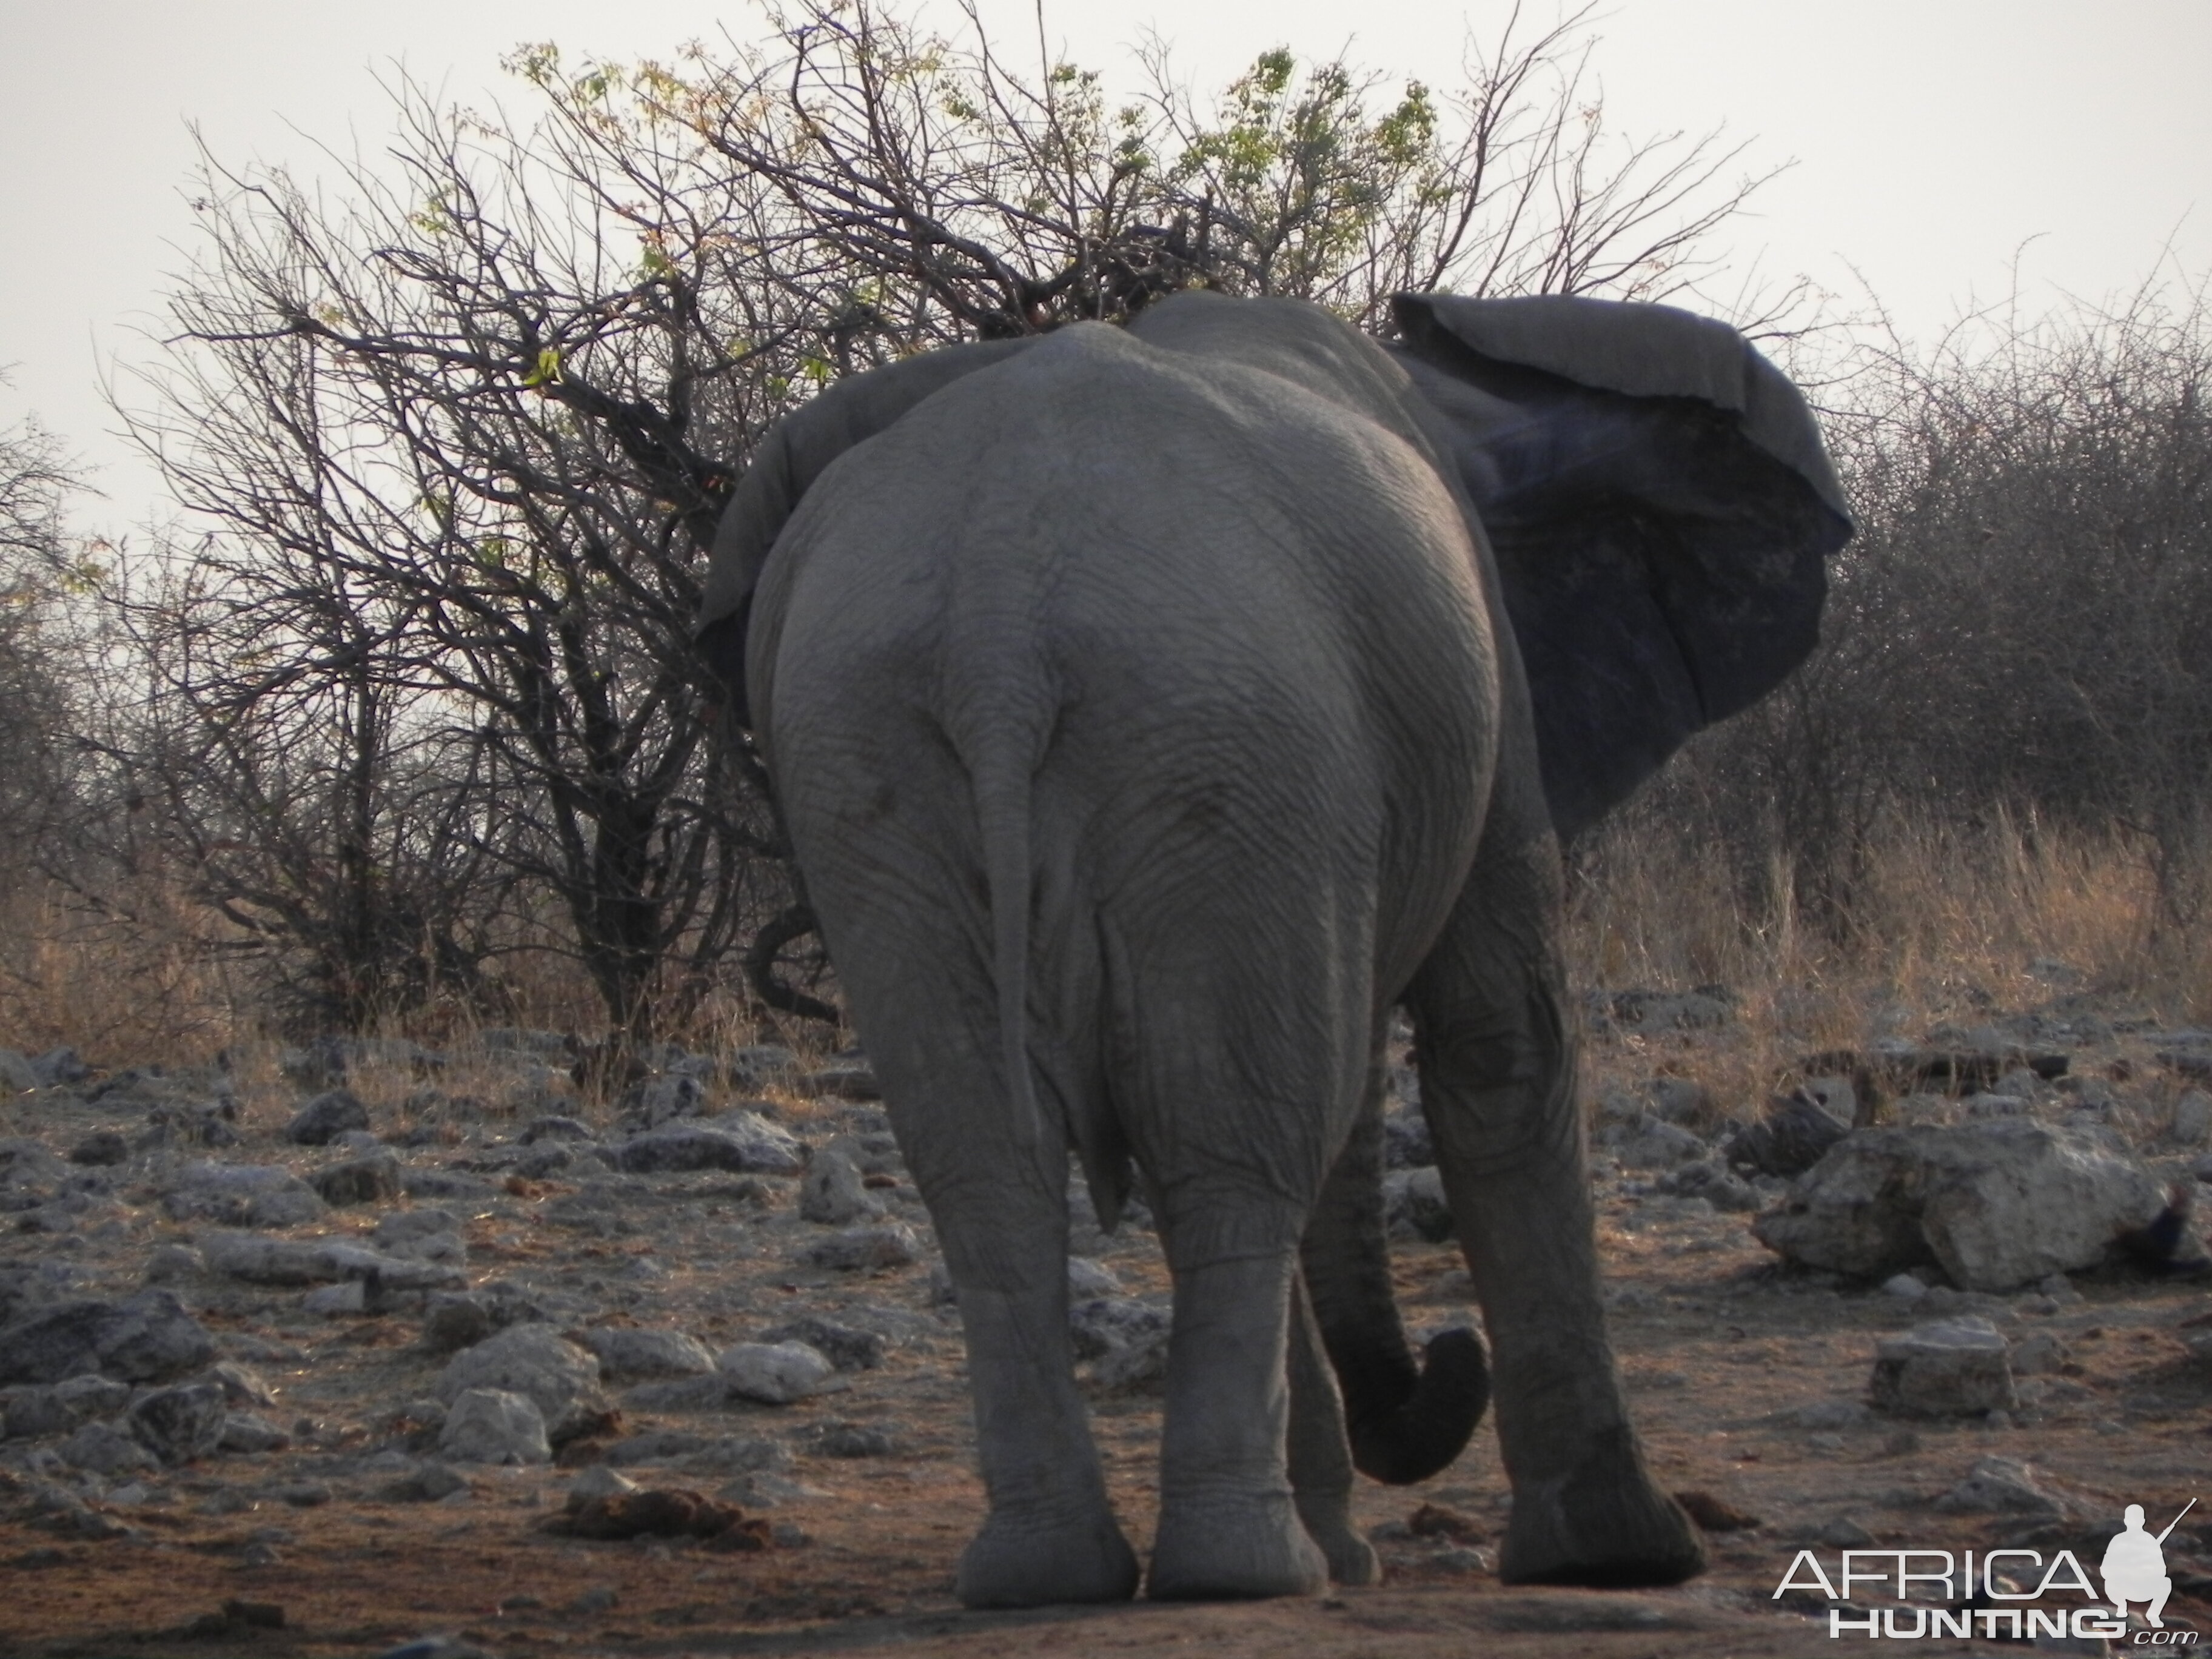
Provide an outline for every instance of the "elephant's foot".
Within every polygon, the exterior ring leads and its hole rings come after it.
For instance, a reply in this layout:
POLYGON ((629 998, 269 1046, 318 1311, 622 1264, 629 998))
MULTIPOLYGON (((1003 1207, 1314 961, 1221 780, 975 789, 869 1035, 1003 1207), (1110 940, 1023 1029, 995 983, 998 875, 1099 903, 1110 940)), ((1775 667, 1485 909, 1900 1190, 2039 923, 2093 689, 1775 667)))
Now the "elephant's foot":
POLYGON ((963 1552, 957 1570, 956 1592, 962 1604, 972 1608, 1009 1607, 1129 1600, 1135 1595, 1140 1576, 1138 1559, 1109 1514, 1055 1523, 994 1513, 963 1552))
POLYGON ((1367 1585, 1379 1583, 1382 1577, 1381 1564, 1372 1547, 1351 1524, 1348 1491, 1310 1492, 1300 1491, 1295 1494, 1296 1510, 1305 1530, 1325 1557, 1331 1582, 1346 1585, 1367 1585))
POLYGON ((1252 1497, 1213 1494, 1201 1498, 1164 1495, 1147 1582, 1147 1593, 1154 1599, 1246 1599, 1317 1594, 1327 1587, 1330 1564, 1305 1529, 1287 1492, 1252 1497))
POLYGON ((1603 1588, 1650 1587, 1677 1583, 1704 1571, 1708 1562, 1701 1539, 1684 1512, 1651 1483, 1630 1431, 1622 1426, 1606 1432, 1579 1466, 1566 1475, 1516 1485, 1509 1528, 1500 1552, 1499 1577, 1507 1583, 1571 1584, 1603 1588))

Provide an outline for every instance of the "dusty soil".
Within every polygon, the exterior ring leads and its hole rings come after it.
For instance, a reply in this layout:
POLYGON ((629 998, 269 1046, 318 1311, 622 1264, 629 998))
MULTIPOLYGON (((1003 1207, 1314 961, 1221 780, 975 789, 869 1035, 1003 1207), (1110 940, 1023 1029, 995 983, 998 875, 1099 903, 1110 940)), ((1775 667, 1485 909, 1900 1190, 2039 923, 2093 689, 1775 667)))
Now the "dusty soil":
MULTIPOLYGON (((981 1512, 957 1319, 933 1295, 927 1262, 859 1274, 795 1267, 794 1182, 713 1173, 640 1177, 580 1224, 586 1177, 501 1178, 496 1152, 517 1122, 494 1115, 452 1144, 410 1151, 410 1167, 492 1167, 489 1197, 415 1200, 468 1209, 469 1278, 526 1285, 563 1325, 671 1325, 718 1347, 808 1312, 884 1334, 884 1360, 798 1404, 685 1413, 626 1411, 619 1430, 571 1446, 554 1468, 459 1467, 468 1486, 441 1502, 399 1495, 426 1449, 393 1414, 428 1394, 441 1366, 409 1312, 322 1317, 301 1308, 301 1292, 192 1277, 173 1285, 220 1343, 272 1386, 289 1450, 215 1457, 143 1480, 139 1501, 90 1500, 113 1534, 91 1539, 35 1513, 20 1440, 0 1460, 0 1655, 363 1655, 439 1632, 492 1652, 1064 1654, 1715 1656, 1833 1653, 1822 1601, 1774 1593, 1800 1547, 1833 1569, 1839 1548, 2074 1548, 2092 1571, 2124 1504, 2145 1504, 2155 1528, 2194 1496, 2212 1502, 2212 1375, 2184 1341, 2212 1303, 2200 1282, 2113 1270, 2077 1277, 2078 1300, 2021 1294, 1991 1309, 2014 1338, 2047 1328, 2071 1356, 2012 1422, 1899 1420, 1860 1412, 1875 1342, 1925 1314, 1878 1290, 1782 1268, 1747 1233, 1748 1217, 1651 1200, 1635 1177, 1601 1167, 1601 1240, 1620 1359, 1653 1468, 1669 1490, 1705 1492, 1759 1522, 1711 1536, 1712 1571, 1690 1587, 1632 1595, 1512 1589, 1490 1571, 1509 1503, 1488 1425, 1455 1467, 1417 1489, 1361 1488, 1357 1515, 1378 1536, 1387 1583, 1302 1601, 966 1614, 950 1598, 952 1561, 981 1512), (644 1485, 726 1492, 778 1525, 780 1543, 750 1554, 663 1539, 587 1544, 546 1532, 579 1468, 623 1436, 657 1427, 780 1441, 793 1458, 778 1480, 733 1486, 695 1458, 623 1468, 644 1485), (1929 1504, 1990 1454, 2029 1462, 2069 1510, 2062 1517, 1940 1511, 1929 1504), (887 1431, 890 1455, 823 1456, 819 1431, 842 1423, 887 1431), (1403 1524, 1424 1504, 1453 1510, 1459 1521, 1421 1536, 1403 1524)), ((151 1249, 196 1232, 164 1218, 157 1165, 131 1165, 80 1231, 0 1236, 0 1265, 66 1258, 86 1293, 135 1289, 151 1249)), ((1140 1547, 1152 1528, 1158 1400, 1143 1392, 1096 1395, 1097 1427, 1123 1526, 1140 1547)), ((1726 1065, 1727 1032, 1595 1037, 1587 1067, 1592 1085, 1726 1065)), ((1408 1240, 1396 1252, 1400 1298, 1417 1332, 1473 1317, 1462 1267, 1450 1248, 1408 1240)), ((65 1151, 93 1128, 142 1129, 145 1116, 44 1091, 0 1109, 0 1128, 65 1151)), ((243 1089, 245 1145, 203 1156, 313 1168, 331 1159, 276 1136, 299 1094, 270 1075, 243 1089)), ((2212 1629, 2212 1578, 2197 1556, 2204 1503, 2166 1545, 2178 1586, 2167 1621, 2212 1629)), ((1078 1239, 1136 1296, 1167 1289, 1149 1233, 1078 1239)), ((2076 1066, 2136 1079, 2149 1113, 2178 1086, 2118 1035, 2084 1045, 2076 1066)), ((880 1122, 869 1106, 786 1099, 784 1121, 809 1139, 880 1122)), ((386 1205, 341 1209, 297 1236, 364 1234, 386 1205)), ((878 1195, 928 1235, 909 1187, 878 1182, 878 1195)), ((377 1100, 380 1130, 398 1123, 398 1078, 377 1100)), ((2001 1651, 1980 1640, 1929 1642, 1929 1651, 2001 1651)))

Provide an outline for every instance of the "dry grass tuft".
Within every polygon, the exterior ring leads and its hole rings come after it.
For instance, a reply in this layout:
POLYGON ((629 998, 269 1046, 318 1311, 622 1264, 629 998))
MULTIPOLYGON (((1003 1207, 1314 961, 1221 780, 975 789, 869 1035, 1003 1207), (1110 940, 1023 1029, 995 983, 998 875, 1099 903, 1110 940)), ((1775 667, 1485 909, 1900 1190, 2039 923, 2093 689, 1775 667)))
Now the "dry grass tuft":
MULTIPOLYGON (((2212 944, 2162 915, 2142 843, 2127 835, 2056 832, 1997 813, 1968 830, 1899 817, 1866 849, 1850 914, 1816 923, 1790 901, 1786 864, 1778 860, 1749 874, 1718 845, 1697 842, 1632 810, 1578 854, 1568 915, 1570 967, 1577 989, 1726 986, 1739 1012, 1732 1042, 1700 1047, 1698 1075, 1729 1113, 1754 1108, 1805 1054, 2041 1005, 2077 990, 2172 1023, 2212 1021, 2212 944)), ((71 1042, 95 1066, 206 1062, 228 1047, 240 1078, 260 1079, 276 1095, 276 1034, 243 969, 209 949, 210 921, 175 892, 152 884, 98 913, 52 889, 21 889, 0 902, 0 1042, 29 1051, 71 1042)), ((497 1020, 445 1003, 387 1023, 384 1030, 465 1057, 485 1024, 509 1023, 590 1036, 600 1030, 599 1002, 575 964, 552 951, 518 951, 501 968, 513 1012, 497 1020)), ((775 1039, 818 1063, 842 1039, 803 1021, 764 1024, 741 994, 711 996, 673 1038, 700 1052, 775 1039)), ((1660 1037, 1627 1039, 1607 1063, 1661 1073, 1688 1062, 1660 1037)), ((375 1089, 396 1107, 421 1081, 396 1074, 375 1089)), ((441 1086, 467 1090, 458 1072, 441 1086)))
POLYGON ((138 884, 96 908, 48 884, 28 882, 0 897, 0 1042, 32 1053, 68 1042, 99 1064, 204 1063, 252 1025, 244 991, 220 957, 205 948, 205 921, 175 889, 156 883, 138 884))
MULTIPOLYGON (((1568 916, 1570 971, 1578 988, 1726 987, 1735 996, 1742 1036, 1717 1078, 1707 1050, 1705 1080, 1733 1108, 1752 1103, 1811 1050, 1861 1046, 1877 1036, 1914 1035, 1934 1023, 1978 1024, 1994 1010, 2032 1009, 2075 992, 2131 1005, 2166 1023, 2212 1019, 2212 952, 2199 932, 2160 916, 2155 882, 2139 842, 2127 836, 2051 832, 1999 812, 1969 829, 1899 818, 1867 848, 1850 913, 1816 923, 1792 901, 1786 865, 1776 861, 1748 880, 1720 848, 1656 834, 1632 819, 1613 827, 1579 855, 1568 916)), ((1667 1070, 1664 1044, 1629 1045, 1631 1060, 1667 1070)))

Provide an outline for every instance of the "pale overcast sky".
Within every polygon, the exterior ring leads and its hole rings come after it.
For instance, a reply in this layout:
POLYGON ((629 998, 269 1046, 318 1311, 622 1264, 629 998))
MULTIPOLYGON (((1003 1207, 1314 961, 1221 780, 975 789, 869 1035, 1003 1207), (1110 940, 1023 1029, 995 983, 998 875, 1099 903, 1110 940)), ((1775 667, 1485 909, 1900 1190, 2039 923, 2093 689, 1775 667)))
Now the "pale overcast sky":
MULTIPOLYGON (((1801 272, 1851 298, 1869 289, 1909 333, 1929 335, 1969 302, 2004 295, 2016 260, 2031 306, 2066 293, 2094 301, 2124 293, 2162 269, 2198 279, 2212 268, 2212 3, 2189 0, 1613 0, 1593 27, 1609 125, 1632 135, 1724 126, 1754 167, 1795 161, 1729 237, 1740 261, 1778 278, 1801 272)), ((374 76, 396 59, 455 101, 529 103, 497 70, 498 57, 520 41, 554 39, 571 56, 667 56, 686 39, 758 33, 757 12, 695 0, 0 0, 0 362, 13 370, 0 394, 0 428, 33 412, 89 464, 109 499, 79 511, 80 526, 120 532, 150 510, 156 486, 118 441, 98 387, 104 368, 145 353, 167 272, 182 267, 194 230, 183 198, 194 121, 225 161, 287 162, 303 178, 327 169, 313 141, 374 150, 391 121, 374 76)), ((1492 40, 1509 8, 1497 0, 1180 4, 1149 0, 1085 9, 1046 0, 1046 32, 1077 61, 1133 85, 1130 46, 1148 27, 1170 43, 1181 76, 1210 90, 1272 44, 1447 83, 1468 33, 1492 40)), ((1023 0, 984 0, 986 26, 1008 52, 1034 53, 1035 8, 1023 0)), ((958 27, 950 0, 930 0, 928 16, 958 27)))

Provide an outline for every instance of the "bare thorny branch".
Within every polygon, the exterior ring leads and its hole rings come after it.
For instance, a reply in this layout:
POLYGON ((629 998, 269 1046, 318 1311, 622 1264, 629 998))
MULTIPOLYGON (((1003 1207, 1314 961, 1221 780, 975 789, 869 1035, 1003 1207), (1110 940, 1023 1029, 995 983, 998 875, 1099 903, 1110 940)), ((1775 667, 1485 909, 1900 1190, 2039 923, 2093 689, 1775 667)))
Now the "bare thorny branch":
POLYGON ((136 431, 208 532, 137 592, 114 591, 151 676, 135 740, 110 749, 159 807, 156 836, 243 938, 306 944, 324 1002, 350 1020, 444 974, 469 982, 518 937, 542 937, 548 899, 622 1031, 684 1015, 732 960, 769 1003, 808 1006, 777 969, 807 917, 746 748, 703 741, 714 690, 688 644, 707 550, 737 467, 772 420, 831 380, 938 343, 1124 318, 1179 287, 1303 295, 1378 326, 1389 293, 1407 286, 1674 295, 1713 268, 1703 244, 1760 181, 1723 182, 1741 153, 1711 141, 1617 144, 1601 127, 1577 44, 1587 12, 1522 40, 1518 16, 1449 96, 1269 52, 1213 106, 1201 110, 1153 55, 1148 90, 1117 105, 1099 77, 1047 59, 1031 81, 982 43, 960 49, 856 0, 798 0, 761 47, 659 64, 567 66, 550 46, 522 49, 508 65, 542 102, 535 127, 437 106, 403 78, 390 156, 337 161, 346 201, 334 209, 276 173, 204 167, 205 261, 177 293, 172 362, 136 431))

